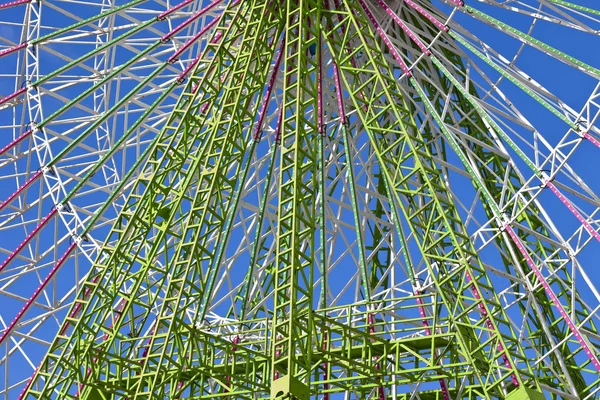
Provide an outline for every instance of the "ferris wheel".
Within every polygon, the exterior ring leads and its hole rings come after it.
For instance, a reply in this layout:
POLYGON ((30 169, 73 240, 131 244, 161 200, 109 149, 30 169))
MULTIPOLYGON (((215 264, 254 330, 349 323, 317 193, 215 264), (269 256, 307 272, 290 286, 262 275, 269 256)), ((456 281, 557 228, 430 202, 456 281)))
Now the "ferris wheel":
POLYGON ((594 399, 600 397, 600 274, 596 266, 600 247, 600 182, 597 159, 600 154, 600 8, 591 1, 535 0, 335 0, 287 1, 229 0, 133 1, 19 0, 0 3, 0 399, 295 398, 455 399, 462 398, 594 399))

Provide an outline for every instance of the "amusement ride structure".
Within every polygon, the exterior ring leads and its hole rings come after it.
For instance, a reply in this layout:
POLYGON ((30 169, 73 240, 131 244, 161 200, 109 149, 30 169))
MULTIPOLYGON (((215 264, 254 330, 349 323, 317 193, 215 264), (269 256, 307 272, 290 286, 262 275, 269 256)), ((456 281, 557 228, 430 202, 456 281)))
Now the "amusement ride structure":
POLYGON ((600 109, 600 9, 595 2, 551 0, 328 0, 16 0, 0 4, 0 399, 379 399, 600 399, 600 273, 597 268, 600 251, 600 129, 595 125, 600 109))

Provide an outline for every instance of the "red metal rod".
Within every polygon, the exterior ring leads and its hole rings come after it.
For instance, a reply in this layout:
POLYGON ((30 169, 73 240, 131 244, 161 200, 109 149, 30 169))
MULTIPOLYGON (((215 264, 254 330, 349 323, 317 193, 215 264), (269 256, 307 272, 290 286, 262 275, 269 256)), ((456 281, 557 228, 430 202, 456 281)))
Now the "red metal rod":
POLYGON ((220 15, 204 27, 180 48, 171 56, 169 58, 167 62, 172 63, 178 60, 180 55, 196 41, 210 29, 220 20, 220 15))
POLYGON ((13 1, 2 4, 0 4, 0 10, 6 9, 9 8, 20 5, 26 4, 31 2, 31 0, 15 0, 17 1, 13 1))
POLYGON ((158 19, 162 20, 172 13, 180 9, 186 5, 191 3, 196 0, 186 0, 181 3, 169 9, 158 15, 158 19))
MULTIPOLYGON (((36 375, 39 369, 42 364, 40 363, 36 368, 34 372, 28 381, 26 385, 20 394, 18 400, 22 400, 24 395, 29 389, 33 381, 34 376, 36 375)), ((81 307, 81 303, 78 303, 73 311, 69 314, 69 318, 72 318, 78 311, 81 307)), ((67 321, 59 333, 59 335, 63 335, 66 330, 70 324, 70 320, 67 321)), ((89 295, 90 290, 91 289, 87 288, 84 294, 84 299, 89 295)), ((97 281, 99 276, 97 276, 91 281, 94 283, 97 281)))
POLYGON ((423 53, 429 56, 431 53, 423 43, 408 27, 390 7, 382 0, 377 0, 380 6, 385 9, 386 12, 396 23, 409 37, 420 49, 423 53))
POLYGON ((504 228, 512 239, 530 267, 542 285, 550 298, 567 324, 569 328, 584 350, 584 351, 597 370, 600 371, 600 362, 584 339, 581 333, 564 308, 537 266, 512 228, 509 224, 505 224, 504 228))
POLYGON ((70 254, 75 248, 77 245, 74 241, 68 248, 62 256, 57 262, 47 276, 42 282, 9 325, 0 337, 0 344, 4 343, 3 342, 10 333, 15 326, 27 311, 48 283, 64 263, 70 254))
POLYGON ((583 216, 578 210, 576 210, 570 202, 559 190, 552 182, 546 182, 546 186, 550 188, 551 190, 559 199, 572 213, 580 222, 588 232, 592 236, 597 240, 600 241, 600 235, 583 216))
POLYGON ((28 90, 27 87, 23 87, 17 91, 5 97, 0 99, 0 105, 1 105, 23 94, 28 90))
POLYGON ((431 22, 437 27, 445 32, 449 32, 449 27, 447 27, 417 4, 410 0, 404 0, 405 3, 414 9, 422 15, 431 22))
POLYGON ((32 130, 28 130, 1 149, 0 150, 0 157, 13 147, 15 146, 29 136, 32 132, 32 130))
POLYGON ((166 34, 160 39, 163 41, 167 41, 174 35, 183 29, 189 24, 197 19, 224 0, 214 0, 214 1, 193 15, 178 26, 166 34))
POLYGON ((43 171, 39 170, 32 176, 21 186, 13 193, 3 202, 0 205, 0 211, 6 207, 9 204, 28 187, 34 182, 42 175, 43 171))
POLYGON ((582 138, 583 137, 591 142, 596 146, 599 148, 600 148, 600 141, 599 141, 592 136, 587 132, 586 132, 582 134, 582 138))
POLYGON ((33 238, 51 219, 57 212, 57 208, 53 208, 51 212, 45 217, 41 221, 36 227, 17 247, 9 256, 0 266, 0 271, 2 271, 23 249, 33 238))
MULTIPOLYGON (((423 306, 423 302, 421 297, 422 293, 417 290, 413 293, 415 294, 419 310, 422 319, 423 325, 426 327, 425 330, 426 333, 429 337, 432 333, 430 327, 429 329, 429 324, 426 318, 425 310, 423 306)), ((444 399, 445 400, 450 400, 450 396, 448 390, 446 382, 442 377, 438 381, 440 385, 444 399)))
POLYGON ((0 51, 0 57, 5 56, 12 53, 16 52, 26 47, 27 45, 27 43, 25 42, 23 43, 4 50, 0 51))
POLYGON ((376 30, 379 35, 383 40, 392 55, 403 71, 409 78, 412 74, 405 62, 402 59, 400 55, 396 49, 392 44, 387 35, 376 20, 370 9, 364 0, 358 0, 361 6, 365 12, 368 18, 376 29, 376 30))
POLYGON ((263 121, 266 114, 270 98, 274 87, 274 83, 278 74, 281 61, 284 50, 286 39, 284 33, 282 44, 278 52, 274 66, 272 74, 269 80, 266 93, 263 99, 263 104, 255 130, 254 139, 259 141, 260 137, 259 133, 262 127, 263 121))
MULTIPOLYGON (((487 326, 492 332, 494 329, 493 325, 483 304, 481 294, 476 285, 472 282, 472 278, 469 272, 466 272, 466 276, 467 280, 471 283, 471 290, 474 296, 478 302, 478 307, 485 320, 487 326)), ((508 369, 512 369, 512 367, 508 358, 508 357, 504 351, 504 348, 499 341, 497 347, 498 351, 502 353, 502 358, 505 365, 508 369)), ((519 386, 519 382, 514 374, 511 374, 511 379, 515 386, 519 386)))

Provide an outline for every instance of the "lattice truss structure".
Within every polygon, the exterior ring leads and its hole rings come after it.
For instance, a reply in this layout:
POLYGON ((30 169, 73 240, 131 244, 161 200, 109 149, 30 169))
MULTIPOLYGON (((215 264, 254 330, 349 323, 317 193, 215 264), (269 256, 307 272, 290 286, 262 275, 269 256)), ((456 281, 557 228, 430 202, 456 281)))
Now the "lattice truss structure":
POLYGON ((600 10, 560 0, 232 0, 132 1, 18 0, 0 6, 0 399, 196 399, 207 398, 542 399, 594 399, 600 397, 600 298, 596 265, 600 247, 600 186, 597 171, 600 131, 596 125, 600 92, 600 10))

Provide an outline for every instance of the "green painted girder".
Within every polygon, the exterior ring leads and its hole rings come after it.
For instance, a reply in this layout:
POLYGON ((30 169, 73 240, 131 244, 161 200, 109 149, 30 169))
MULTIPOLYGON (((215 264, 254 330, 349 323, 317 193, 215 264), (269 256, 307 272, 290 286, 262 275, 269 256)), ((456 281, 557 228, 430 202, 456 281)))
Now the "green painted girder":
POLYGON ((302 398, 309 396, 308 382, 315 366, 311 364, 313 348, 314 325, 312 316, 314 268, 318 255, 315 248, 318 213, 316 209, 319 168, 317 157, 319 145, 318 132, 318 104, 317 77, 319 66, 317 57, 310 56, 311 46, 317 47, 316 54, 322 50, 318 46, 321 26, 313 21, 320 21, 320 2, 312 0, 304 1, 287 0, 285 4, 286 36, 283 77, 282 124, 281 132, 278 219, 276 251, 273 317, 271 339, 271 354, 274 372, 271 396, 292 395, 302 398), (300 314, 305 314, 300 324, 300 314), (312 118, 306 118, 312 110, 312 118))
MULTIPOLYGON (((460 91, 448 80, 448 87, 442 89, 450 91, 457 100, 449 106, 453 111, 470 115, 471 121, 462 123, 462 127, 468 135, 476 139, 465 143, 476 157, 471 158, 481 176, 484 185, 496 202, 501 202, 503 198, 516 194, 518 187, 522 185, 522 180, 509 165, 509 159, 487 149, 493 148, 493 137, 481 135, 487 131, 483 119, 460 91), (502 179, 508 175, 507 180, 502 179)), ((540 220, 535 204, 531 204, 521 215, 520 225, 535 231, 537 235, 532 235, 528 229, 523 229, 518 226, 516 230, 519 237, 541 257, 545 258, 556 251, 550 240, 544 242, 539 238, 548 235, 544 225, 540 220)), ((548 319, 550 332, 555 339, 555 343, 559 343, 564 336, 565 325, 560 326, 555 323, 562 320, 557 314, 552 304, 547 301, 546 294, 544 288, 540 287, 532 292, 539 304, 546 305, 543 311, 543 316, 548 319)), ((531 338, 539 338, 538 345, 544 354, 556 345, 548 342, 540 324, 539 315, 527 313, 527 300, 520 302, 522 312, 528 316, 527 321, 531 338)), ((580 393, 584 394, 587 386, 576 361, 572 358, 568 366, 573 381, 577 386, 580 393)), ((571 280, 567 272, 563 270, 552 278, 552 282, 562 287, 559 297, 570 297, 565 286, 571 280)), ((577 343, 574 348, 566 343, 560 349, 566 359, 570 359, 570 354, 581 351, 577 343)), ((514 268, 512 260, 504 258, 504 265, 511 274, 520 275, 514 268)), ((505 241, 500 237, 496 239, 498 246, 505 250, 505 254, 510 254, 511 250, 505 241)), ((433 104, 437 113, 441 114, 445 106, 440 101, 433 104)), ((491 219, 497 216, 491 211, 487 201, 482 204, 491 219)), ((525 273, 529 273, 530 269, 523 259, 520 266, 525 273)), ((427 89, 427 82, 421 82, 422 86, 427 89)), ((555 377, 550 373, 548 377, 551 381, 555 377)), ((441 73, 437 68, 431 70, 441 73)), ((512 245, 513 253, 517 249, 512 245)), ((454 62, 461 62, 457 57, 454 62)), ((572 304, 567 299, 566 304, 572 304)), ((527 192, 523 195, 527 199, 527 192)), ((582 321, 586 316, 581 316, 582 321)), ((430 93, 434 93, 432 87, 430 93)))
MULTIPOLYGON (((195 197, 187 213, 189 217, 176 250, 173 263, 174 271, 169 280, 156 323, 157 332, 166 332, 161 335, 154 335, 149 343, 148 362, 143 365, 150 369, 155 363, 168 365, 174 354, 186 354, 193 351, 192 343, 180 340, 175 332, 178 324, 203 322, 206 305, 211 299, 215 276, 221 265, 224 245, 236 210, 240 184, 244 182, 249 170, 249 164, 256 142, 241 128, 247 124, 252 124, 257 113, 258 102, 251 102, 261 94, 275 46, 267 46, 268 40, 259 36, 257 32, 268 32, 275 37, 280 37, 280 18, 273 18, 273 11, 268 9, 265 2, 257 2, 252 5, 248 23, 233 65, 231 75, 224 88, 223 103, 218 115, 207 123, 209 142, 208 150, 199 156, 200 166, 194 170, 199 172, 195 197), (174 309, 186 309, 192 305, 198 306, 189 322, 183 316, 169 310, 174 309), (250 57, 257 57, 262 68, 253 66, 250 57), (245 98, 239 97, 244 92, 245 98)), ((148 390, 155 391, 160 386, 155 381, 148 390)), ((142 396, 145 391, 139 390, 136 395, 142 396)))
MULTIPOLYGON (((442 87, 435 87, 424 78, 417 83, 430 94, 429 99, 440 116, 447 106, 453 112, 464 117, 459 124, 466 134, 475 139, 464 141, 463 145, 468 146, 469 152, 475 155, 471 160, 482 177, 484 185, 496 202, 502 203, 504 198, 514 197, 524 181, 509 164, 509 159, 500 152, 489 150, 495 148, 495 138, 492 133, 498 136, 518 155, 539 179, 543 182, 543 174, 492 118, 477 104, 478 96, 471 82, 468 89, 464 87, 464 82, 451 74, 448 68, 448 64, 458 71, 465 71, 458 47, 455 52, 448 49, 456 46, 450 42, 446 42, 447 47, 441 47, 446 66, 436 59, 430 64, 425 58, 416 70, 421 74, 432 74, 442 87), (454 100, 447 104, 444 100, 446 94, 450 94, 454 100)), ((532 292, 538 303, 544 307, 542 313, 537 315, 527 311, 528 305, 526 300, 518 302, 522 313, 527 316, 528 331, 544 354, 554 348, 562 339, 567 328, 561 317, 557 317, 554 307, 548 300, 544 288, 539 287, 532 292), (549 334, 555 339, 551 344, 546 340, 548 332, 543 331, 540 322, 540 317, 548 320, 549 334)), ((540 214, 535 204, 529 204, 520 215, 515 230, 522 241, 543 260, 558 252, 545 226, 540 219, 540 214)), ((451 30, 448 35, 470 50, 575 130, 579 129, 559 111, 504 71, 503 69, 459 37, 451 30)), ((578 297, 572 298, 567 288, 572 281, 567 270, 563 269, 551 273, 552 286, 559 288, 557 295, 568 305, 575 303, 575 314, 579 323, 587 320, 588 313, 580 311, 586 309, 578 297)), ((582 349, 576 341, 572 340, 563 343, 558 349, 568 362, 571 378, 582 396, 591 392, 581 374, 581 368, 574 359, 573 353, 581 353, 582 349)), ((507 247, 507 243, 500 237, 496 237, 496 243, 507 255, 512 251, 518 253, 514 245, 507 247)), ((521 275, 519 271, 514 271, 513 261, 503 257, 504 264, 508 272, 517 276, 521 275)), ((437 151, 430 130, 426 129, 422 132, 429 142, 432 153, 437 151)), ((411 22, 415 25, 427 30, 427 21, 412 16, 411 22)), ((496 218, 487 201, 483 199, 483 206, 490 219, 496 218)), ((521 260, 520 269, 529 275, 530 269, 525 260, 521 260)), ((457 124, 446 111, 444 122, 453 125, 457 124)), ((592 321, 587 322, 589 332, 598 332, 592 321)), ((555 373, 547 372, 548 385, 555 377, 555 373)), ((528 203, 529 193, 523 192, 523 204, 528 203)), ((441 155, 436 153, 436 157, 446 158, 444 147, 441 155)), ((422 102, 418 96, 411 101, 418 104, 422 102)), ((559 365, 555 357, 551 353, 555 365, 559 365)), ((540 365, 537 372, 544 374, 540 365)), ((548 269, 554 268, 549 262, 548 269)))
MULTIPOLYGON (((419 332, 418 326, 395 332, 381 332, 374 335, 370 333, 368 324, 352 327, 345 324, 345 318, 367 316, 370 306, 379 307, 382 302, 374 302, 365 306, 363 311, 355 312, 351 315, 334 318, 319 315, 314 318, 317 326, 327 326, 326 330, 335 340, 313 354, 314 362, 328 361, 328 368, 335 376, 346 371, 353 371, 353 376, 345 378, 332 378, 327 381, 330 385, 327 393, 338 393, 360 387, 366 393, 380 385, 390 388, 412 382, 431 382, 454 373, 456 377, 469 376, 471 367, 468 363, 458 363, 444 359, 443 365, 433 366, 439 359, 433 355, 436 349, 447 349, 453 341, 454 333, 448 333, 449 324, 435 326, 436 330, 448 332, 430 336, 413 336, 410 332, 419 332), (378 371, 370 361, 377 355, 392 367, 378 371), (390 335, 405 336, 398 339, 389 339, 390 335)), ((130 359, 130 368, 105 380, 90 380, 88 384, 92 389, 89 399, 97 395, 109 398, 114 395, 135 396, 140 386, 148 386, 158 377, 159 384, 179 388, 171 391, 172 399, 182 395, 186 398, 213 398, 221 395, 210 393, 188 397, 179 383, 186 382, 201 387, 211 380, 227 387, 228 377, 232 378, 227 389, 227 394, 242 398, 249 396, 264 398, 261 394, 269 391, 271 360, 260 351, 253 350, 254 346, 265 346, 267 341, 254 339, 250 336, 236 344, 232 340, 232 335, 223 337, 217 333, 210 333, 186 326, 179 325, 180 335, 196 341, 198 350, 186 360, 181 360, 179 365, 161 369, 153 374, 140 373, 142 357, 130 359)), ((481 386, 466 386, 463 398, 474 398, 483 394, 481 386)), ((267 334, 266 320, 252 321, 263 326, 248 332, 260 336, 267 334)), ((314 391, 324 382, 316 379, 311 382, 314 391)), ((327 313, 337 313, 343 308, 328 308, 327 313)), ((218 330, 229 325, 212 327, 218 330)), ((407 321, 408 326, 419 321, 407 321)), ((398 304, 388 308, 397 310, 398 304)), ((429 395, 424 388, 424 395, 429 395)), ((237 324, 232 321, 229 326, 237 324)))
MULTIPOLYGON (((499 152, 489 150, 495 148, 494 138, 486 126, 486 121, 493 129, 542 181, 542 173, 476 102, 478 97, 472 84, 465 90, 463 81, 459 82, 438 59, 428 65, 425 59, 417 70, 421 73, 429 72, 437 77, 442 87, 434 87, 425 80, 418 82, 430 95, 429 99, 440 116, 447 106, 456 114, 468 116, 459 123, 464 132, 475 140, 463 142, 475 157, 470 158, 481 175, 485 187, 496 202, 503 203, 503 198, 514 197, 524 183, 523 179, 510 165, 510 160, 499 152), (443 99, 446 93, 451 94, 454 101, 447 104, 443 99)), ((537 342, 544 355, 563 339, 567 327, 557 315, 553 305, 548 302, 545 291, 541 286, 533 292, 539 304, 545 306, 541 315, 530 314, 527 310, 526 300, 519 302, 523 314, 528 316, 527 321, 531 338, 540 338, 537 342), (540 325, 540 317, 546 317, 554 343, 548 343, 540 325)), ((540 219, 540 214, 535 204, 530 204, 521 214, 515 230, 520 239, 542 259, 546 259, 557 251, 544 225, 540 219), (536 234, 530 234, 532 229, 536 234)), ((569 373, 580 394, 584 397, 590 390, 582 376, 580 367, 572 355, 583 351, 576 341, 567 341, 558 350, 568 362, 569 373)), ((564 298, 564 303, 570 305, 575 301, 577 322, 585 321, 588 315, 578 310, 585 310, 579 298, 572 299, 567 289, 572 281, 567 270, 563 269, 551 276, 552 285, 560 288, 557 294, 559 298, 564 298)), ((553 109, 538 96, 510 77, 512 82, 566 122, 572 129, 578 129, 560 112, 553 109)), ((461 56, 443 47, 444 59, 458 71, 465 71, 461 56)), ((511 250, 503 239, 499 236, 496 240, 498 246, 508 255, 511 251, 518 254, 514 244, 511 250)), ((514 270, 513 261, 506 258, 502 259, 508 272, 519 276, 519 272, 514 270)), ((478 53, 475 49, 451 31, 450 36, 472 51, 478 53)), ((497 217, 490 210, 489 203, 483 198, 483 205, 489 218, 493 220, 497 217)), ((520 267, 527 275, 530 271, 529 265, 522 259, 520 267)), ((505 72, 480 53, 481 58, 501 72, 505 72)), ((587 327, 592 332, 598 332, 591 320, 587 327)), ((445 123, 456 125, 447 112, 445 123)), ((523 205, 528 201, 529 193, 523 193, 523 205)), ((412 20, 417 26, 423 25, 423 21, 412 20)), ((554 378, 554 373, 547 376, 551 382, 554 378)), ((420 99, 415 97, 414 102, 421 103, 420 99)), ((440 158, 445 158, 445 154, 439 154, 440 158)), ((429 148, 434 151, 434 145, 429 148)))
MULTIPOLYGON (((74 377, 73 373, 80 368, 85 368, 85 364, 71 363, 69 372, 66 361, 77 357, 84 358, 93 342, 93 338, 82 348, 69 346, 69 337, 77 337, 79 343, 86 343, 85 334, 91 330, 106 329, 101 326, 108 318, 110 310, 99 306, 107 300, 116 304, 117 298, 125 298, 130 300, 127 305, 146 308, 150 305, 143 296, 133 297, 118 283, 133 279, 140 287, 143 282, 147 288, 152 288, 153 282, 145 282, 150 270, 131 269, 142 247, 137 244, 151 228, 147 221, 158 218, 161 207, 157 207, 153 199, 165 193, 161 181, 172 178, 174 171, 179 171, 182 177, 191 177, 186 171, 188 154, 179 155, 171 149, 187 152, 196 147, 193 145, 175 146, 176 140, 196 142, 197 136, 191 132, 197 129, 196 119, 186 119, 186 115, 195 115, 204 102, 214 102, 218 93, 221 76, 211 73, 211 65, 227 61, 225 56, 232 54, 227 48, 232 46, 242 32, 239 25, 234 26, 231 21, 243 24, 244 18, 236 18, 239 9, 223 12, 220 30, 225 34, 220 42, 207 45, 203 57, 196 72, 200 78, 191 78, 165 127, 161 132, 159 141, 153 150, 146 167, 152 172, 148 175, 142 174, 139 178, 126 206, 108 238, 107 243, 118 238, 115 247, 104 246, 104 250, 99 257, 96 269, 85 286, 91 293, 89 300, 79 298, 74 305, 82 308, 81 315, 67 319, 73 328, 56 338, 49 354, 36 376, 50 381, 49 377, 71 373, 72 379, 54 380, 45 385, 45 390, 39 394, 30 388, 30 393, 37 398, 44 398, 55 390, 64 390, 66 394, 74 377), (120 259, 125 265, 111 265, 111 259, 120 259), (145 189, 149 195, 143 196, 137 194, 139 189, 145 189), (111 286, 103 286, 105 281, 113 282, 111 286), (199 88, 195 91, 191 90, 195 84, 199 88), (63 363, 53 363, 63 359, 63 363), (140 216, 144 211, 147 216, 140 216)), ((122 317, 128 315, 126 310, 116 325, 125 324, 122 317)), ((130 322, 134 328, 140 321, 132 318, 130 322)), ((103 345, 109 348, 111 340, 103 345)))
MULTIPOLYGON (((319 315, 315 318, 317 326, 326 326, 330 336, 337 338, 320 350, 313 351, 311 363, 329 362, 328 367, 335 374, 353 370, 354 377, 329 380, 332 393, 345 391, 355 380, 366 388, 382 385, 387 387, 408 383, 417 380, 423 382, 434 381, 454 370, 457 377, 470 375, 468 363, 435 365, 438 357, 433 355, 434 349, 446 349, 453 340, 453 333, 442 333, 431 336, 412 336, 411 332, 418 332, 418 326, 396 334, 409 334, 401 339, 390 339, 379 334, 370 334, 368 324, 351 328, 341 320, 319 315), (371 361, 374 355, 386 360, 393 368, 378 371, 371 361)), ((106 379, 89 379, 88 386, 106 396, 119 395, 132 397, 140 394, 140 387, 155 385, 171 385, 181 382, 195 384, 214 378, 224 384, 227 377, 233 377, 227 393, 252 393, 256 395, 269 390, 270 374, 271 365, 270 358, 251 348, 256 345, 264 346, 267 341, 244 340, 236 344, 232 343, 231 336, 227 339, 217 334, 204 332, 188 326, 178 325, 180 335, 196 342, 197 351, 190 353, 189 360, 181 360, 170 368, 162 368, 153 373, 143 372, 144 357, 130 358, 128 368, 106 379)), ((173 398, 184 392, 185 384, 172 393, 173 398)), ((120 371, 120 361, 113 360, 112 370, 120 371)), ((310 385, 317 388, 323 381, 313 380, 310 385)), ((447 331, 448 325, 438 325, 437 329, 447 331)), ((267 329, 253 331, 259 335, 267 333, 267 329)), ((212 394, 200 398, 209 398, 216 395, 212 394)), ((89 354, 90 359, 98 354, 89 354)), ((367 310, 361 313, 366 316, 367 310)))
MULTIPOLYGON (((147 398, 159 393, 173 398, 258 397, 304 398, 327 389, 331 394, 353 389, 366 397, 373 389, 386 388, 388 398, 395 385, 448 379, 452 395, 465 383, 467 397, 536 398, 537 393, 524 390, 526 384, 538 389, 538 373, 534 374, 475 251, 434 159, 434 148, 428 144, 433 132, 418 133, 410 106, 384 56, 385 51, 356 0, 346 0, 329 12, 319 1, 273 3, 255 0, 227 8, 213 35, 223 33, 222 39, 209 43, 167 125, 153 144, 146 164, 83 289, 92 293, 75 301, 82 312, 68 318, 69 332, 58 336, 35 378, 46 385, 40 393, 33 384, 28 398, 50 398, 55 389, 65 398, 103 398, 110 390, 128 398, 147 398), (433 288, 422 296, 435 299, 423 305, 428 315, 403 320, 413 326, 402 332, 378 332, 385 323, 373 317, 373 308, 384 318, 387 303, 360 303, 359 327, 328 317, 328 309, 313 310, 313 285, 317 278, 317 258, 324 262, 324 210, 326 138, 320 134, 318 92, 323 40, 341 69, 345 98, 355 106, 347 126, 364 128, 380 165, 376 188, 390 199, 389 205, 400 238, 406 237, 398 222, 406 220, 433 279, 433 288), (259 341, 234 343, 229 329, 228 338, 200 329, 210 303, 242 187, 248 175, 256 143, 250 135, 281 29, 285 29, 281 145, 272 145, 270 173, 278 167, 279 201, 277 213, 276 260, 268 268, 265 287, 274 289, 274 313, 264 321, 259 341), (408 332, 423 334, 423 321, 430 323, 432 336, 408 337, 408 332), (82 393, 75 395, 77 382, 83 382, 82 393), (487 299, 476 296, 473 292, 491 294, 487 299), (323 15, 330 24, 316 24, 323 15), (325 363, 329 377, 320 375, 325 363), (390 340, 391 335, 403 335, 402 339, 390 340), (361 55, 361 64, 352 62, 361 55), (191 318, 185 311, 193 307, 191 318)), ((387 266, 367 263, 363 253, 360 266, 367 299, 387 266)), ((490 176, 510 172, 504 159, 494 159, 483 145, 468 148, 492 167, 490 176)), ((266 253, 263 242, 255 247, 249 275, 266 253)), ((344 145, 360 131, 344 131, 344 145)), ((498 185, 489 184, 490 199, 498 195, 498 185)), ((474 105, 462 91, 464 111, 474 105)), ((229 328, 246 329, 243 321, 234 321, 229 328)), ((382 236, 372 233, 373 249, 382 236)), ((255 321, 243 306, 242 317, 255 321)), ((262 201, 266 201, 270 183, 266 183, 262 201)), ((319 303, 326 308, 326 297, 321 293, 319 303)), ((260 219, 264 218, 265 202, 261 203, 260 219)), ((413 268, 409 258, 405 256, 410 275, 413 268)), ((419 307, 412 296, 411 312, 419 307)), ((346 164, 352 165, 346 145, 346 164)), ((555 319, 557 332, 564 327, 555 319)), ((482 124, 483 115, 472 123, 482 124)), ((239 296, 248 296, 247 287, 239 296)), ((430 398, 440 398, 439 390, 430 398)))
MULTIPOLYGON (((460 219, 455 213, 453 204, 446 198, 430 194, 445 192, 444 185, 431 161, 423 142, 408 132, 414 125, 407 110, 400 107, 405 102, 399 97, 400 91, 388 66, 379 59, 371 57, 359 73, 356 68, 344 68, 348 61, 344 54, 335 53, 335 49, 344 49, 349 38, 331 35, 329 45, 342 72, 346 87, 374 147, 381 166, 395 198, 414 233, 420 240, 420 248, 430 267, 435 263, 440 272, 431 271, 433 276, 439 275, 438 287, 451 314, 463 319, 481 305, 494 311, 486 315, 499 315, 503 312, 498 300, 478 304, 465 292, 471 286, 466 279, 467 272, 478 287, 491 287, 474 250, 466 233, 459 223, 460 219), (365 82, 372 84, 368 91, 377 102, 368 103, 356 94, 366 86, 365 82), (419 176, 422 183, 421 187, 410 187, 407 180, 415 175, 419 176), (390 126, 380 126, 381 115, 392 114, 390 126), (391 141, 387 136, 390 131, 399 135, 391 141), (420 207, 412 199, 422 199, 420 207), (346 78, 355 75, 352 81, 346 78), (363 114, 363 104, 367 108, 363 114)), ((485 328, 469 320, 462 327, 457 326, 463 356, 476 367, 479 382, 488 384, 489 395, 498 390, 502 380, 512 376, 521 382, 521 374, 530 372, 517 370, 516 363, 524 361, 523 351, 515 337, 506 338, 497 331, 491 335, 502 347, 504 354, 509 358, 510 366, 507 370, 494 363, 500 356, 495 344, 487 345, 487 355, 481 347, 471 345, 485 328), (499 381, 493 378, 496 368, 499 381)), ((345 2, 346 12, 337 11, 341 21, 354 26, 353 30, 361 43, 363 57, 382 52, 376 46, 377 41, 367 27, 366 17, 356 12, 361 7, 351 2, 345 2)), ((511 329, 507 322, 509 318, 499 318, 495 322, 504 325, 502 331, 511 329)))

